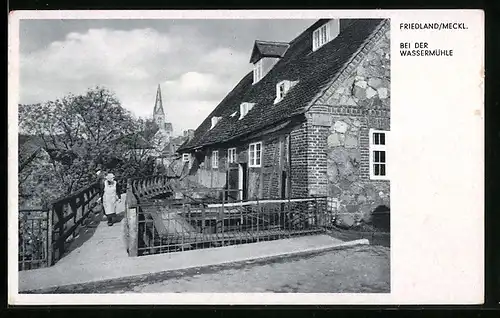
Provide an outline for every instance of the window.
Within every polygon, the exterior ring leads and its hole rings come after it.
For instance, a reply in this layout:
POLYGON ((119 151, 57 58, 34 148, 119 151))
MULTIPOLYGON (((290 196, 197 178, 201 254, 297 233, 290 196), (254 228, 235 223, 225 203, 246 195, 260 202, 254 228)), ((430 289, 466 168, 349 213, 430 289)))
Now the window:
POLYGON ((182 161, 185 162, 189 162, 190 160, 190 155, 187 153, 183 153, 182 157, 182 161))
POLYGON ((240 104, 240 115, 239 119, 241 119, 253 108, 254 104, 255 103, 244 103, 240 104))
POLYGON ((219 160, 218 151, 213 151, 212 154, 212 162, 211 160, 212 168, 216 169, 217 167, 218 169, 218 162, 219 160))
POLYGON ((263 59, 261 59, 254 64, 253 77, 253 82, 254 84, 258 82, 263 76, 263 59))
POLYGON ((236 161, 236 148, 229 148, 228 151, 228 163, 235 163, 236 161))
POLYGON ((327 23, 316 29, 313 33, 313 51, 317 50, 318 49, 322 46, 329 41, 329 23, 327 23))
POLYGON ((215 117, 215 116, 211 118, 211 127, 210 129, 214 128, 221 118, 222 117, 215 117))
POLYGON ((260 167, 261 165, 262 144, 262 142, 258 142, 256 143, 251 143, 249 146, 249 166, 252 167, 260 167))
POLYGON ((370 132, 369 142, 370 144, 370 178, 376 180, 384 180, 388 179, 387 173, 386 148, 386 139, 387 131, 375 130, 371 129, 370 132))
POLYGON ((277 89, 277 99, 280 100, 283 98, 286 92, 286 83, 287 82, 283 81, 279 83, 278 82, 277 89))
POLYGON ((291 88, 295 86, 298 82, 299 81, 282 80, 282 81, 277 83, 276 88, 276 97, 274 101, 274 105, 281 101, 291 88))

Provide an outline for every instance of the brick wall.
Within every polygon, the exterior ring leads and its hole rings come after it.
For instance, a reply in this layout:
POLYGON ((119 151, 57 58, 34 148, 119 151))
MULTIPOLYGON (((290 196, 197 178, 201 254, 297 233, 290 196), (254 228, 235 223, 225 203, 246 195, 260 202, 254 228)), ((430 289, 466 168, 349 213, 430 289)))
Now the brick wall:
POLYGON ((290 136, 290 165, 291 193, 291 197, 304 197, 308 195, 308 185, 307 150, 308 146, 307 139, 308 128, 307 121, 303 122, 291 131, 290 136))
POLYGON ((308 144, 307 153, 307 165, 308 187, 308 195, 325 196, 327 193, 327 176, 326 172, 327 168, 326 153, 325 149, 326 145, 326 136, 328 132, 328 127, 316 125, 309 121, 308 127, 307 140, 308 144))

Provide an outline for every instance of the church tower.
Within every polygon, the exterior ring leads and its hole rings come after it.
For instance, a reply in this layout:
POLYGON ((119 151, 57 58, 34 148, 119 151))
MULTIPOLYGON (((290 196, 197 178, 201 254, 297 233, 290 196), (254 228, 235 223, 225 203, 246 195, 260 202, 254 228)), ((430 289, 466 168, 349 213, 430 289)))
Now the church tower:
POLYGON ((156 97, 155 104, 153 112, 153 118, 159 129, 155 135, 156 142, 160 151, 165 147, 170 140, 173 132, 173 128, 171 123, 166 122, 166 118, 162 102, 161 90, 160 85, 158 85, 156 97))
POLYGON ((156 124, 158 125, 159 129, 163 130, 166 128, 165 115, 162 103, 161 90, 159 83, 158 85, 155 104, 153 113, 153 117, 156 124))

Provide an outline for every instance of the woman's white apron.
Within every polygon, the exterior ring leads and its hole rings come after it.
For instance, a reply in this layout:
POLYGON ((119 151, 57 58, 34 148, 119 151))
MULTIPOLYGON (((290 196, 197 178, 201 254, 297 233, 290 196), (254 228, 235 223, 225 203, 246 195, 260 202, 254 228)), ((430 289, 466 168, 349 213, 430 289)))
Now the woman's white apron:
POLYGON ((104 214, 108 215, 116 213, 117 194, 116 191, 116 181, 113 181, 110 185, 108 181, 105 181, 105 185, 104 189, 103 200, 104 214))

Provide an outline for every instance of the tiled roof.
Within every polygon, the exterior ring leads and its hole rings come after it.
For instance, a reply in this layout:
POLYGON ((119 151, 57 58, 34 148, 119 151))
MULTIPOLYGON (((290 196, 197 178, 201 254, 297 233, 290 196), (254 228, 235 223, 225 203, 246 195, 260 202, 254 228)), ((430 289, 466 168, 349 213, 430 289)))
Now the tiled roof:
POLYGON ((21 134, 18 134, 18 143, 19 169, 21 170, 33 160, 37 156, 39 152, 42 148, 43 142, 39 137, 21 134))
POLYGON ((254 46, 251 57, 250 63, 254 63, 260 59, 260 57, 279 57, 279 58, 283 57, 289 46, 289 44, 284 42, 273 42, 256 40, 254 46))
POLYGON ((229 141, 259 130, 271 125, 305 112, 308 105, 324 88, 328 86, 354 54, 361 48, 363 44, 384 20, 380 19, 358 19, 347 21, 343 25, 341 20, 341 32, 337 37, 312 53, 312 32, 329 20, 319 20, 291 42, 289 47, 284 56, 269 72, 265 77, 253 85, 253 73, 248 73, 220 103, 196 130, 193 138, 179 148, 180 152, 187 150, 229 141), (276 96, 276 84, 283 80, 299 81, 296 85, 288 91, 284 98, 276 104, 273 103, 276 96), (239 120, 239 107, 242 102, 256 103, 245 117, 239 120), (214 128, 210 129, 212 116, 223 117, 214 128), (231 116, 235 111, 237 115, 231 116))

